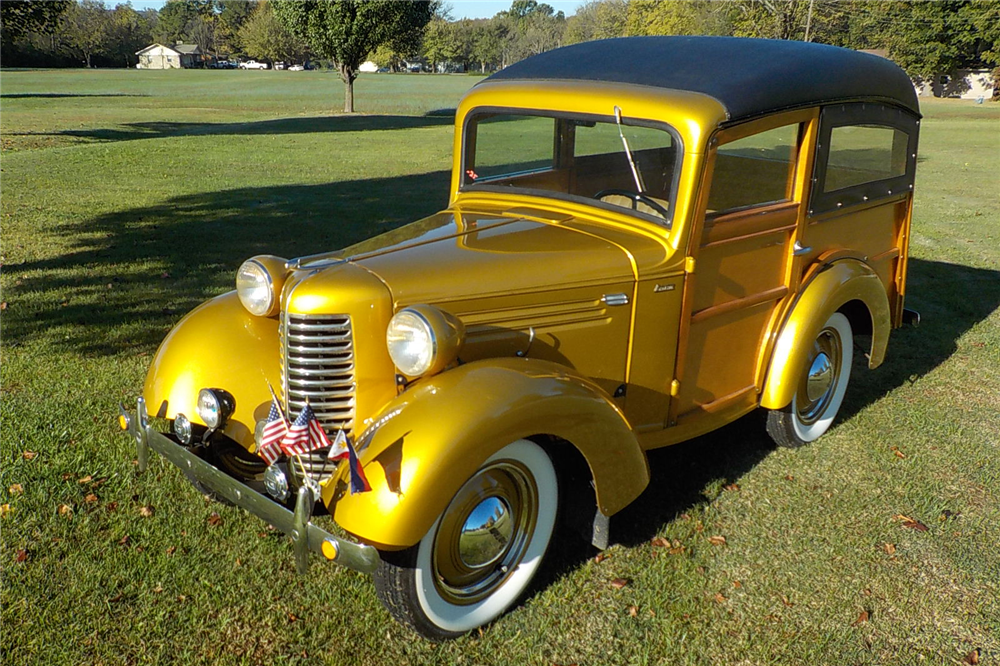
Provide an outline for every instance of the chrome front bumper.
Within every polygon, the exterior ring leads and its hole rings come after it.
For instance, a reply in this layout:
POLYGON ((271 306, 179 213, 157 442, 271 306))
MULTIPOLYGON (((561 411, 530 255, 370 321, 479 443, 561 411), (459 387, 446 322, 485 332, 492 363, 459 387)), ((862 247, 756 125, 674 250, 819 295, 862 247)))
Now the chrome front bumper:
POLYGON ((130 413, 120 404, 120 424, 135 441, 137 449, 138 471, 143 473, 147 467, 150 448, 184 471, 206 487, 260 518, 291 537, 293 544, 297 569, 301 575, 307 572, 309 550, 321 555, 326 559, 360 572, 371 574, 377 569, 380 559, 376 548, 338 538, 310 521, 316 498, 308 486, 299 487, 294 512, 266 497, 208 463, 154 429, 149 423, 144 398, 138 398, 136 414, 130 413))

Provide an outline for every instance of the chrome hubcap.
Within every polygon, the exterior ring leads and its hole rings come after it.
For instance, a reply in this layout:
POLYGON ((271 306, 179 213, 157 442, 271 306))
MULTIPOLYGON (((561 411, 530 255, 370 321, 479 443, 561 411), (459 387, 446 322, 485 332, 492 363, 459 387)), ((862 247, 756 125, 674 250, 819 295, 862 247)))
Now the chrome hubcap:
POLYGON ((504 583, 519 565, 530 542, 538 515, 538 492, 532 474, 517 461, 496 461, 480 471, 461 488, 442 516, 435 536, 431 558, 437 590, 442 597, 453 604, 468 605, 484 599, 504 583))
POLYGON ((806 390, 809 401, 817 401, 829 390, 832 380, 832 370, 829 357, 821 351, 814 359, 808 373, 806 390))
POLYGON ((459 538, 458 551, 463 564, 470 568, 481 567, 498 560, 510 542, 514 529, 509 506, 499 497, 490 497, 480 503, 470 514, 462 528, 459 538))
POLYGON ((809 361, 808 369, 801 381, 796 398, 796 410, 799 420, 806 425, 810 425, 819 419, 825 412, 832 400, 839 382, 843 355, 843 346, 838 331, 833 328, 825 328, 820 333, 815 342, 809 361))

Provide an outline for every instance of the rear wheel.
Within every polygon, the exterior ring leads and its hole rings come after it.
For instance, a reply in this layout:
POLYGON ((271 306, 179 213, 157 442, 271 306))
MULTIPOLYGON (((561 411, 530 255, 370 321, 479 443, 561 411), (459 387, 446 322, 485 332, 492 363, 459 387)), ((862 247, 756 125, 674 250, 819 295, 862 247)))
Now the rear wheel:
POLYGON ((376 590, 380 599, 395 618, 433 641, 453 638, 487 623, 499 616, 523 594, 537 570, 548 547, 555 523, 558 493, 556 474, 550 458, 540 446, 528 440, 517 440, 489 458, 462 487, 422 540, 415 546, 404 551, 384 553, 382 562, 375 575, 376 590))
POLYGON ((767 432, 779 446, 798 447, 817 439, 829 429, 841 406, 849 380, 853 359, 853 335, 850 323, 844 314, 837 312, 829 318, 818 335, 808 357, 791 404, 780 410, 773 410, 768 413, 767 432))

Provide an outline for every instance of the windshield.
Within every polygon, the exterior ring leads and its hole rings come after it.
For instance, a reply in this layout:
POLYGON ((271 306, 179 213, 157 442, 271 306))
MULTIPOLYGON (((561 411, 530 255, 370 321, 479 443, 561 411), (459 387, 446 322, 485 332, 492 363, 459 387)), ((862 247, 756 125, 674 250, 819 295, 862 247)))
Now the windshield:
POLYGON ((665 125, 629 119, 625 111, 619 126, 614 116, 596 117, 478 112, 470 115, 465 128, 465 146, 462 189, 517 189, 525 191, 585 200, 596 205, 629 210, 669 226, 680 156, 677 136, 665 125))

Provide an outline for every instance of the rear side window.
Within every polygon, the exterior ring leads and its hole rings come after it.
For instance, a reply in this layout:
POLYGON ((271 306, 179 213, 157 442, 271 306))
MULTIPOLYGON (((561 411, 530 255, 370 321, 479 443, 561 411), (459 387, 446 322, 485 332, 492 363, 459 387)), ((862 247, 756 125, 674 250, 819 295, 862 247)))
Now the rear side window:
POLYGON ((822 110, 808 211, 810 216, 912 192, 915 171, 919 117, 908 110, 878 103, 867 102, 826 106, 822 110))
POLYGON ((717 149, 711 187, 709 193, 708 214, 717 214, 750 207, 791 200, 800 125, 792 124, 768 130, 724 144, 717 149))
POLYGON ((908 137, 906 133, 896 128, 874 125, 855 125, 832 128, 824 189, 824 193, 905 175, 908 137))

